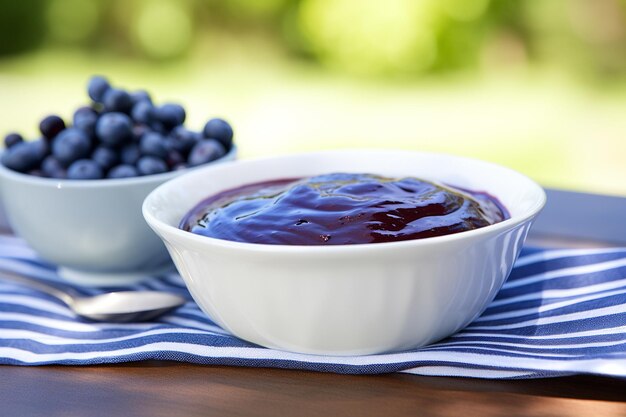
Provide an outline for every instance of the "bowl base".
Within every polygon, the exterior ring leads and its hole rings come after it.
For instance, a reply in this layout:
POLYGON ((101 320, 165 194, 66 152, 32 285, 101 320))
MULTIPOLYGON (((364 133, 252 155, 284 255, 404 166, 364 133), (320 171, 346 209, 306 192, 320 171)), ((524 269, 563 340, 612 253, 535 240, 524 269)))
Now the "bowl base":
POLYGON ((131 272, 99 272, 87 271, 63 267, 59 267, 57 272, 60 277, 72 284, 85 287, 122 287, 140 283, 152 279, 157 275, 170 272, 175 272, 174 264, 170 263, 155 270, 131 272))

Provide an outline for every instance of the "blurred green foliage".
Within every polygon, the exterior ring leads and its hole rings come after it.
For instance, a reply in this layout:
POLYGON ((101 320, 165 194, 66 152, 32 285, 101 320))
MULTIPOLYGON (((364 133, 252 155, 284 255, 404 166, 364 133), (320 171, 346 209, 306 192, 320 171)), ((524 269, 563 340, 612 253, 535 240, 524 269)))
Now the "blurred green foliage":
POLYGON ((454 153, 504 164, 534 177, 545 185, 626 195, 626 141, 626 0, 61 0, 0 0, 0 135, 17 130, 32 140, 38 136, 37 122, 52 111, 69 118, 74 108, 85 103, 84 84, 93 72, 105 74, 119 87, 149 89, 158 100, 181 101, 188 110, 189 126, 198 130, 208 117, 223 116, 234 124, 242 157, 274 155, 278 153, 348 147, 386 147, 454 153))
POLYGON ((42 42, 46 34, 43 11, 46 4, 46 0, 7 1, 0 1, 0 57, 3 56, 23 52, 38 47, 42 42))
POLYGON ((222 37, 263 36, 287 55, 303 58, 340 72, 387 77, 408 77, 449 72, 538 65, 567 67, 573 73, 599 80, 624 76, 626 72, 626 0, 257 0, 0 0, 0 56, 7 56, 48 46, 73 47, 149 60, 166 61, 193 55, 199 48, 219 44, 211 40, 222 37))

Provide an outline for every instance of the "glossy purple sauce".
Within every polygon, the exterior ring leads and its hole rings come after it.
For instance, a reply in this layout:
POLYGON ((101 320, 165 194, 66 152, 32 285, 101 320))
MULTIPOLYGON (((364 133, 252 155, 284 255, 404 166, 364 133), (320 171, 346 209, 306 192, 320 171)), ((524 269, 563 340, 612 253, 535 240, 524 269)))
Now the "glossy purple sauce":
POLYGON ((180 228, 198 234, 220 239, 251 243, 301 245, 334 245, 391 242, 445 235, 484 227, 501 221, 509 217, 508 212, 495 198, 485 193, 462 190, 413 178, 387 178, 369 174, 332 173, 304 179, 285 179, 252 184, 219 193, 204 200, 188 213, 181 223, 180 228))

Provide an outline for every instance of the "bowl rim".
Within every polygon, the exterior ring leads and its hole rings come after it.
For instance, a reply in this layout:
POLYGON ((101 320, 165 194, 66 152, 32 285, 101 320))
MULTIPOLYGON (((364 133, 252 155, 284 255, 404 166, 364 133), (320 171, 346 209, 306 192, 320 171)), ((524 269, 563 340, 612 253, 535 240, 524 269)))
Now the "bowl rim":
POLYGON ((405 247, 409 248, 427 246, 432 246, 481 236, 493 233, 496 234, 511 229, 532 219, 542 210, 546 203, 547 197, 544 189, 536 182, 527 176, 517 171, 502 165, 476 158, 462 156, 441 152, 426 152, 396 149, 367 149, 359 148, 297 153, 273 156, 267 156, 226 162, 217 166, 205 166, 192 172, 187 172, 160 185, 149 193, 142 204, 142 213, 147 223, 152 227, 186 240, 203 245, 241 251, 279 253, 293 252, 311 254, 320 254, 371 251, 395 250, 405 247), (159 219, 152 213, 149 206, 152 200, 165 189, 185 180, 187 176, 205 176, 205 171, 229 169, 232 165, 244 165, 266 161, 308 156, 312 157, 333 154, 371 153, 369 152, 402 153, 429 156, 443 157, 474 162, 507 171, 522 178, 533 188, 538 192, 539 197, 535 203, 525 212, 515 216, 511 215, 508 219, 480 228, 457 233, 425 238, 388 242, 329 245, 304 245, 270 244, 232 241, 195 234, 170 225, 159 219))
MULTIPOLYGON (((156 182, 160 183, 189 172, 204 168, 208 165, 230 161, 234 159, 239 151, 234 143, 227 153, 217 159, 201 165, 190 167, 177 171, 168 171, 163 173, 124 178, 107 178, 90 180, 59 179, 44 177, 40 177, 13 170, 0 163, 0 179, 2 177, 26 184, 45 186, 50 186, 54 188, 64 189, 75 188, 104 188, 116 186, 129 186, 150 184, 156 182)), ((1 149, 0 156, 7 150, 1 149)))

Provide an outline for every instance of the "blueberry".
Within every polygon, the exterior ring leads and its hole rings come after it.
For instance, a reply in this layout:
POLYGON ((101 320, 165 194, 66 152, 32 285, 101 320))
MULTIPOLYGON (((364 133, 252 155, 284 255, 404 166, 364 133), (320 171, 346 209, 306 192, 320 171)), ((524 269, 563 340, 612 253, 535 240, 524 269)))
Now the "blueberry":
POLYGON ((132 105, 134 106, 140 102, 144 101, 149 103, 152 104, 152 100, 150 95, 144 90, 139 90, 130 94, 131 96, 132 105))
POLYGON ((177 104, 168 103, 154 109, 154 114, 155 118, 162 123, 165 127, 170 129, 183 124, 185 120, 186 116, 185 110, 181 105, 177 104))
POLYGON ((107 90, 103 98, 103 102, 105 110, 111 112, 116 112, 129 113, 132 107, 132 100, 130 94, 124 90, 111 88, 112 89, 107 90))
POLYGON ((52 146, 52 154, 63 164, 68 165, 77 160, 88 156, 90 152, 91 142, 86 133, 79 129, 75 128, 68 128, 61 132, 54 140, 52 146))
POLYGON ((179 126, 172 130, 170 137, 168 141, 168 147, 175 150, 180 151, 183 155, 187 155, 196 143, 202 140, 202 135, 199 133, 191 131, 187 129, 182 126, 179 126))
POLYGON ((141 124, 136 124, 133 126, 132 133, 132 138, 134 142, 139 143, 141 139, 146 133, 151 132, 151 130, 148 126, 141 124))
POLYGON ((2 155, 1 161, 7 168, 24 173, 37 168, 41 162, 42 159, 39 147, 35 142, 20 142, 5 151, 2 155))
POLYGON ((44 137, 50 140, 57 136, 60 132, 66 128, 64 121, 59 116, 55 115, 50 115, 41 120, 39 127, 41 132, 44 137))
POLYGON ((166 157, 168 152, 165 145, 165 138, 161 135, 157 133, 153 132, 149 132, 144 135, 141 139, 140 144, 140 152, 144 155, 148 155, 157 157, 163 159, 166 157))
POLYGON ((20 134, 16 133, 10 133, 4 137, 4 144, 6 148, 10 148, 18 143, 19 143, 23 142, 23 138, 20 134))
POLYGON ((101 167, 95 161, 88 159, 79 159, 70 165, 67 171, 67 176, 69 179, 84 180, 99 179, 103 178, 103 171, 101 167))
POLYGON ((128 116, 122 113, 114 112, 104 114, 98 119, 96 126, 96 134, 102 143, 113 146, 118 145, 123 143, 132 137, 132 128, 133 128, 131 120, 128 116))
POLYGON ((120 152, 120 157, 123 164, 133 165, 137 163, 137 162, 141 156, 141 153, 138 145, 133 143, 125 145, 120 152))
POLYGON ((94 76, 89 80, 87 89, 89 97, 95 102, 102 104, 105 93, 110 89, 110 85, 107 79, 101 76, 94 76))
POLYGON ((90 136, 93 136, 95 133, 95 127, 98 120, 98 116, 97 112, 93 109, 89 107, 81 107, 74 112, 73 119, 73 126, 82 130, 90 136))
POLYGON ((31 141, 32 145, 38 154, 40 160, 43 160, 46 156, 50 154, 50 145, 47 140, 43 139, 38 139, 40 140, 31 141))
POLYGON ((165 135, 169 133, 169 129, 165 127, 165 125, 159 121, 157 121, 153 120, 150 124, 149 122, 149 127, 155 132, 165 135))
POLYGON ((109 178, 127 178, 139 176, 139 173, 136 168, 132 165, 125 164, 121 164, 114 167, 110 170, 107 176, 109 178))
POLYGON ((138 123, 148 124, 153 121, 153 116, 154 108, 151 102, 145 101, 141 101, 133 106, 131 113, 133 120, 138 123))
POLYGON ((41 164, 41 170, 44 176, 52 178, 67 178, 67 172, 64 166, 54 156, 50 155, 45 158, 41 164))
POLYGON ((188 162, 189 166, 196 166, 213 161, 223 156, 226 152, 222 144, 216 140, 212 139, 204 139, 196 144, 191 151, 188 158, 188 162))
POLYGON ((153 156, 142 156, 137 163, 137 169, 141 175, 149 175, 167 172, 168 170, 167 164, 161 159, 153 156))
POLYGON ((106 171, 119 163, 119 156, 115 151, 110 148, 103 146, 99 146, 92 152, 91 159, 100 165, 102 169, 106 171))
POLYGON ((233 130, 229 123, 219 118, 215 118, 208 121, 205 126, 203 130, 203 134, 205 138, 210 138, 215 139, 221 143, 225 149, 229 149, 232 147, 233 137, 233 130))

